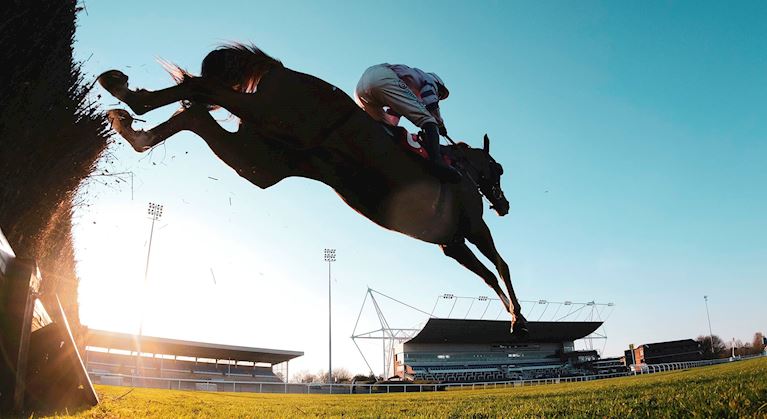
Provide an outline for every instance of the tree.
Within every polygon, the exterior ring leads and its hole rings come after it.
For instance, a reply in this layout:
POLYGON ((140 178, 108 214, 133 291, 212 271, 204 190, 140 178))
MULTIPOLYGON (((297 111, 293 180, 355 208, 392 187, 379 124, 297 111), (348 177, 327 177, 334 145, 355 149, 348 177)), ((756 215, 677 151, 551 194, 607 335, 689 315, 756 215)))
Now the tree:
POLYGON ((740 339, 736 339, 730 346, 730 353, 736 355, 736 356, 745 354, 746 353, 748 344, 744 345, 744 344, 740 339))
MULTIPOLYGON (((343 368, 338 368, 333 371, 333 383, 347 383, 351 381, 352 376, 349 371, 343 368)), ((317 383, 328 383, 328 375, 326 370, 320 370, 317 374, 317 383)))
POLYGON ((764 339, 764 334, 760 332, 756 332, 754 336, 752 343, 752 353, 756 354, 760 353, 764 350, 765 346, 764 339))
POLYGON ((303 383, 312 383, 317 382, 317 375, 313 373, 311 373, 305 370, 301 370, 303 371, 300 371, 294 375, 294 379, 296 382, 303 383))
POLYGON ((357 382, 364 382, 362 383, 368 382, 373 383, 377 381, 377 380, 376 376, 371 373, 369 374, 358 374, 353 377, 352 381, 357 382))
POLYGON ((344 368, 339 368, 335 370, 334 369, 333 374, 334 382, 339 383, 347 383, 351 381, 352 376, 350 372, 346 369, 344 368))
POLYGON ((700 343, 703 357, 709 359, 725 357, 729 355, 725 344, 719 336, 715 335, 711 336, 705 335, 707 336, 699 336, 696 340, 700 343), (712 343, 712 337, 713 339, 713 346, 712 343), (712 350, 712 345, 713 347, 713 353, 712 350))

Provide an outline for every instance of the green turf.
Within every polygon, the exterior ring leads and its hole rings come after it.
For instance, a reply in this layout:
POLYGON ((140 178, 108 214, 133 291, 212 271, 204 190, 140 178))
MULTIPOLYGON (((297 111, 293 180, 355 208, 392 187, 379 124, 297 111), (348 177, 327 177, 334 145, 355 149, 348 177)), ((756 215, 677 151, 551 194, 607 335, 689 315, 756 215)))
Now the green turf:
POLYGON ((148 389, 131 389, 124 387, 97 386, 102 402, 99 406, 64 417, 99 418, 140 418, 151 417, 174 418, 197 417, 246 418, 255 417, 273 418, 296 417, 364 417, 387 418, 391 417, 476 418, 501 417, 666 417, 670 418, 691 417, 754 417, 767 418, 767 359, 761 358, 728 364, 640 376, 611 379, 590 382, 503 389, 450 391, 446 392, 366 395, 301 395, 191 392, 148 389))

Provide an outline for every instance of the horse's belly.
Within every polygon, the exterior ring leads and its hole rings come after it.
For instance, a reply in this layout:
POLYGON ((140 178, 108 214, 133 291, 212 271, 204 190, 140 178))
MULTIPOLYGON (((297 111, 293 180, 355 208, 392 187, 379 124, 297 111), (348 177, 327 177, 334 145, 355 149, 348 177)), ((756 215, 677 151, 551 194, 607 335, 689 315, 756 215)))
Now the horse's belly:
POLYGON ((444 244, 453 241, 457 232, 460 209, 454 194, 452 187, 432 181, 426 181, 419 183, 413 183, 399 188, 387 197, 383 203, 382 220, 385 227, 395 230, 421 240, 438 244, 444 244))

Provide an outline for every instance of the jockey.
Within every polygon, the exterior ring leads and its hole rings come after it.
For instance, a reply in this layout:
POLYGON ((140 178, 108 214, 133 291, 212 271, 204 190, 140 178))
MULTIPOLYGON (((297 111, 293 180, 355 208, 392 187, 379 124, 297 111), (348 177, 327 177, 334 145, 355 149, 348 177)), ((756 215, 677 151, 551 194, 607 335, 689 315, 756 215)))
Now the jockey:
POLYGON ((424 131, 424 143, 429 159, 439 178, 454 183, 460 182, 461 174, 442 159, 438 135, 448 135, 443 120, 440 114, 439 101, 448 97, 449 92, 441 78, 434 73, 427 73, 417 68, 399 64, 395 65, 385 63, 370 67, 363 74, 355 90, 355 100, 371 117, 378 121, 397 126, 402 115, 424 131))

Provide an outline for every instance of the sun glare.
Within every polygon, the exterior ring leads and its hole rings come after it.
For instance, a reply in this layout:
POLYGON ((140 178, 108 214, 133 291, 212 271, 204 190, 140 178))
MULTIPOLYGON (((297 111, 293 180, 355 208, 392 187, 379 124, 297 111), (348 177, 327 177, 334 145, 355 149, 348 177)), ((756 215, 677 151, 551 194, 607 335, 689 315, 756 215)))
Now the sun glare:
MULTIPOLYGON (((78 273, 81 279, 79 293, 81 322, 88 327, 127 333, 137 333, 143 316, 143 335, 253 346, 302 349, 304 342, 283 330, 298 330, 306 327, 305 313, 326 311, 325 301, 316 298, 311 291, 295 285, 284 272, 284 262, 273 260, 266 242, 260 250, 257 244, 238 244, 236 240, 179 214, 156 221, 146 284, 144 278, 151 221, 145 214, 145 208, 138 204, 120 208, 99 209, 103 217, 97 225, 78 225, 78 273), (289 294, 292 305, 299 304, 302 310, 285 310, 285 298, 273 297, 289 294), (115 230, 121 230, 121 242, 111 240, 115 230), (279 325, 269 320, 277 312, 281 312, 279 325), (232 319, 238 319, 238 326, 230 326, 232 319)), ((324 330, 306 333, 319 339, 324 330)))

